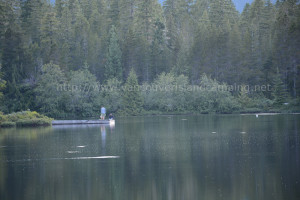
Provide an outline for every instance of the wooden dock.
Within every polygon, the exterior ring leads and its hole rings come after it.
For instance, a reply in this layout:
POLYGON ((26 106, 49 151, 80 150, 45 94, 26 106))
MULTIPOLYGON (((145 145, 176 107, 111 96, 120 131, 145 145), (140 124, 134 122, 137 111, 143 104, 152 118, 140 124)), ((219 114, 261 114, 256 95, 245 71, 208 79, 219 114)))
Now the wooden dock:
POLYGON ((86 124, 110 124, 109 120, 53 120, 52 123, 52 125, 71 125, 75 124, 73 125, 86 124))

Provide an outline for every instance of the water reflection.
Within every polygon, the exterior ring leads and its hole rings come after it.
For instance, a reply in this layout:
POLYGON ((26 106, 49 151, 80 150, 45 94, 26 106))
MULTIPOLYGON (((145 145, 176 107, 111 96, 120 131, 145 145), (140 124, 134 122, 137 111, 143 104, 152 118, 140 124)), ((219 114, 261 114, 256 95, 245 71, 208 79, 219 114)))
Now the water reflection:
POLYGON ((300 195, 298 190, 300 182, 299 161, 299 116, 282 115, 274 116, 244 116, 236 115, 214 116, 205 115, 180 117, 170 116, 120 119, 115 129, 108 126, 90 126, 83 128, 53 128, 47 132, 41 133, 33 140, 29 140, 22 136, 23 129, 14 130, 11 134, 0 132, 0 199, 135 199, 232 199, 300 199, 300 195), (32 160, 25 162, 14 162, 14 161, 28 158, 32 160), (80 151, 75 154, 68 154, 67 151, 80 151))
POLYGON ((103 124, 101 127, 101 137, 102 147, 102 151, 105 155, 105 150, 106 146, 105 148, 106 138, 106 128, 103 124))

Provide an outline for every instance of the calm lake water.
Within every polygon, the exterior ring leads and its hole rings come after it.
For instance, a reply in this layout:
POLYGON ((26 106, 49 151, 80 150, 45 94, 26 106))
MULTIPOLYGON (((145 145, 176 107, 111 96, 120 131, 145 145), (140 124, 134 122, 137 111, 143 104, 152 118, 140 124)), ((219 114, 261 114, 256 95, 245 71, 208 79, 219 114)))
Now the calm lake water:
POLYGON ((255 117, 255 115, 202 115, 198 116, 175 116, 141 117, 117 119, 115 127, 95 125, 83 126, 57 126, 44 128, 0 129, 0 200, 40 199, 62 200, 73 199, 89 199, 151 200, 155 199, 168 200, 180 199, 195 200, 201 199, 208 200, 222 199, 227 200, 300 200, 300 115, 280 115, 255 117))

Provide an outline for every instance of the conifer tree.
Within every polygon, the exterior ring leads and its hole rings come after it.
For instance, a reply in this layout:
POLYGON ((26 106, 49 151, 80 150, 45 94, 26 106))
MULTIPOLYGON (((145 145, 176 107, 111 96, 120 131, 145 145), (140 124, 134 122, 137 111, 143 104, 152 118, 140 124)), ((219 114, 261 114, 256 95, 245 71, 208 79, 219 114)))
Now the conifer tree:
POLYGON ((15 81, 19 81, 23 78, 22 75, 22 69, 20 65, 22 64, 24 54, 23 53, 23 47, 21 43, 21 35, 20 30, 17 25, 13 27, 9 28, 6 30, 4 43, 3 47, 2 68, 3 66, 4 79, 9 82, 15 81))
POLYGON ((238 100, 240 104, 241 104, 243 108, 248 108, 252 106, 251 104, 251 100, 248 95, 249 94, 248 87, 247 89, 246 85, 241 85, 241 90, 239 91, 238 100))
POLYGON ((80 3, 82 10, 83 15, 84 13, 84 17, 88 20, 90 19, 92 12, 92 11, 94 8, 92 7, 96 5, 94 4, 93 0, 81 0, 80 3))
POLYGON ((275 5, 278 7, 277 14, 274 26, 275 27, 275 31, 273 43, 275 47, 275 54, 274 58, 275 64, 279 67, 280 71, 284 74, 284 82, 286 83, 287 87, 292 93, 294 97, 299 96, 299 92, 296 91, 300 87, 299 82, 299 70, 300 60, 299 56, 300 46, 300 25, 300 10, 299 1, 293 0, 288 0, 279 2, 275 5))
POLYGON ((241 60, 242 60, 240 56, 241 46, 241 36, 240 31, 238 25, 238 23, 236 23, 230 28, 229 37, 227 44, 228 51, 227 52, 227 59, 226 57, 227 63, 227 70, 225 74, 224 81, 225 81, 229 84, 235 84, 233 83, 240 80, 238 80, 239 74, 239 69, 241 65, 241 60))
MULTIPOLYGON (((269 98, 274 97, 275 104, 281 104, 283 99, 280 91, 284 88, 285 92, 296 98, 300 96, 300 59, 299 55, 300 47, 300 11, 299 0, 282 0, 273 5, 271 0, 253 0, 251 5, 247 3, 242 13, 238 14, 231 0, 165 0, 163 6, 156 0, 56 0, 54 4, 49 4, 50 0, 0 0, 0 63, 2 67, 3 79, 6 83, 4 90, 2 81, 0 81, 5 107, 5 112, 35 107, 31 95, 43 65, 52 62, 60 66, 62 71, 71 74, 74 70, 79 72, 85 62, 89 65, 89 71, 104 84, 106 79, 116 78, 121 82, 129 73, 132 67, 135 71, 139 80, 151 84, 155 77, 163 72, 167 73, 172 72, 173 77, 183 74, 189 77, 189 82, 195 84, 199 83, 201 74, 205 73, 221 82, 253 85, 274 83, 274 92, 263 92, 269 98), (276 66, 279 70, 276 75, 276 66)), ((251 97, 256 95, 251 93, 251 97)))
POLYGON ((164 71, 163 67, 165 67, 165 64, 164 59, 165 61, 164 52, 165 48, 164 47, 164 43, 163 32, 165 27, 163 23, 162 23, 157 19, 155 23, 155 30, 151 46, 151 53, 150 57, 151 63, 151 69, 150 80, 153 80, 154 77, 163 71, 164 71))
POLYGON ((72 48, 74 49, 73 65, 77 67, 78 69, 80 66, 84 66, 85 61, 86 62, 88 54, 88 44, 89 46, 88 39, 90 26, 88 21, 80 9, 80 13, 79 11, 76 16, 76 21, 73 27, 74 35, 74 45, 76 45, 72 48))
POLYGON ((141 91, 139 90, 139 86, 137 77, 135 72, 132 68, 130 72, 124 87, 124 89, 122 99, 122 105, 121 114, 126 116, 129 115, 139 115, 142 113, 143 109, 143 99, 141 95, 141 91))
POLYGON ((119 0, 110 0, 109 2, 108 19, 109 21, 108 24, 110 28, 113 24, 115 27, 119 27, 120 13, 119 0))
POLYGON ((13 16, 13 10, 12 6, 9 5, 7 1, 0 1, 0 59, 2 56, 4 40, 5 31, 7 30, 9 23, 10 20, 13 20, 8 16, 13 16))
MULTIPOLYGON (((183 25, 183 20, 186 16, 186 13, 182 11, 180 3, 181 0, 167 0, 163 3, 165 22, 165 29, 166 51, 166 55, 169 59, 166 60, 166 67, 169 69, 173 69, 177 71, 178 63, 178 58, 180 57, 179 53, 182 46, 182 36, 183 36, 182 32, 184 28, 182 27, 181 29, 182 23, 183 25)), ((190 24, 186 22, 187 25, 190 24)))
POLYGON ((113 25, 110 30, 110 37, 107 55, 106 59, 105 70, 105 75, 106 79, 115 78, 122 80, 123 71, 122 68, 121 61, 122 57, 122 53, 119 45, 119 41, 118 34, 117 34, 115 26, 113 25))
POLYGON ((124 38, 128 32, 130 28, 132 28, 134 22, 136 17, 137 4, 137 0, 120 0, 119 2, 120 14, 119 12, 120 18, 120 34, 121 32, 120 38, 124 38))
POLYGON ((133 26, 131 26, 127 32, 123 43, 122 54, 123 58, 122 58, 124 70, 124 74, 128 75, 132 67, 136 72, 138 74, 143 71, 139 66, 143 63, 142 61, 144 57, 143 45, 141 45, 140 38, 139 38, 134 30, 133 26))
MULTIPOLYGON (((4 90, 6 85, 6 81, 2 79, 3 77, 3 75, 1 71, 1 64, 0 67, 0 102, 2 102, 3 94, 3 90, 4 90)), ((3 106, 1 104, 3 103, 0 103, 0 106, 3 106)))
POLYGON ((152 34, 153 36, 155 19, 161 17, 162 13, 161 7, 156 0, 138 0, 137 5, 138 6, 136 16, 137 14, 136 23, 136 29, 139 34, 148 42, 150 43, 152 38, 151 39, 152 34))
POLYGON ((16 10, 20 10, 21 6, 19 1, 12 0, 4 3, 5 8, 7 9, 4 14, 4 20, 7 16, 7 23, 3 24, 5 29, 4 28, 3 42, 1 48, 2 55, 1 56, 1 62, 2 66, 3 78, 6 82, 6 86, 4 92, 4 103, 6 106, 6 112, 10 112, 22 109, 22 103, 24 106, 25 100, 23 95, 20 91, 21 84, 24 78, 26 78, 26 68, 28 67, 26 57, 25 58, 26 50, 22 42, 24 38, 22 33, 22 29, 20 21, 20 12, 16 12, 16 10))
POLYGON ((93 33, 98 35, 99 36, 104 35, 102 34, 106 28, 106 24, 104 23, 105 17, 104 19, 105 13, 102 13, 102 16, 99 12, 99 10, 97 6, 97 0, 92 0, 91 11, 91 17, 87 20, 89 20, 90 30, 93 33), (99 27, 104 27, 100 29, 99 27), (103 28, 104 30, 102 30, 103 28))
POLYGON ((58 50, 58 46, 57 41, 58 43, 58 37, 57 33, 58 31, 59 23, 56 17, 55 12, 47 12, 44 16, 41 21, 41 48, 43 61, 44 63, 48 63, 51 61, 55 62, 53 63, 58 63, 57 59, 59 54, 58 50))
POLYGON ((246 68, 248 68, 249 80, 252 84, 262 84, 262 67, 265 62, 267 58, 264 54, 270 50, 264 50, 265 47, 268 47, 268 38, 266 38, 264 33, 268 31, 265 25, 264 21, 268 20, 267 17, 263 17, 266 13, 265 8, 265 4, 264 0, 255 0, 250 7, 248 18, 248 24, 249 30, 248 35, 251 43, 247 44, 249 61, 247 64, 246 68))
POLYGON ((40 30, 42 23, 41 21, 42 17, 47 10, 46 4, 44 0, 26 0, 28 1, 23 1, 21 5, 21 9, 22 29, 23 29, 25 38, 29 40, 31 42, 40 42, 40 30))
POLYGON ((154 0, 137 0, 136 17, 133 19, 135 20, 134 25, 134 31, 139 41, 139 48, 143 50, 143 53, 139 54, 141 55, 141 61, 139 64, 139 71, 143 71, 143 80, 148 81, 150 81, 152 72, 151 65, 151 46, 150 48, 153 38, 153 37, 155 30, 155 25, 156 19, 163 21, 162 16, 163 12, 161 6, 158 1, 154 0))
POLYGON ((198 80, 200 78, 200 74, 205 73, 209 73, 210 65, 211 56, 210 52, 213 51, 209 41, 211 41, 211 36, 212 24, 209 19, 208 13, 205 9, 202 16, 200 20, 195 24, 195 34, 194 41, 191 48, 190 57, 190 61, 192 69, 191 76, 191 80, 194 81, 198 80))
POLYGON ((59 19, 60 18, 62 17, 63 9, 65 5, 64 4, 64 0, 55 0, 55 9, 56 15, 59 19))
POLYGON ((281 79, 280 76, 279 71, 277 68, 277 73, 274 78, 273 81, 273 91, 274 105, 279 107, 283 105, 283 103, 285 103, 287 99, 287 95, 286 90, 284 84, 281 79))

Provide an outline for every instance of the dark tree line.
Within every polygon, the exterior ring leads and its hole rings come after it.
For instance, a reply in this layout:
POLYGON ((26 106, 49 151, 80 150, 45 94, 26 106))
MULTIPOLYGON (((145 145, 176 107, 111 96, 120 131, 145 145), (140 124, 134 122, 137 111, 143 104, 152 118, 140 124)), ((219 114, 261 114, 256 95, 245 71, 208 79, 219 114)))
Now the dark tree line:
MULTIPOLYGON (((101 103, 109 103, 113 97, 115 105, 111 105, 114 111, 122 108, 121 93, 102 93, 99 97, 95 94, 61 94, 51 90, 45 91, 49 84, 60 83, 66 81, 73 84, 87 81, 109 85, 117 83, 124 84, 131 70, 135 71, 139 84, 149 84, 157 82, 165 75, 179 79, 184 75, 189 85, 199 85, 203 80, 204 74, 220 83, 247 85, 271 85, 275 90, 256 93, 231 92, 236 99, 243 95, 252 98, 261 97, 282 103, 284 98, 297 99, 300 95, 300 9, 299 0, 281 0, 273 4, 268 0, 255 0, 251 5, 247 4, 242 13, 239 14, 231 0, 166 0, 161 6, 157 0, 56 0, 53 6, 46 0, 0 0, 0 85, 1 111, 10 112, 34 108, 47 114, 51 110, 64 111, 68 113, 79 113, 89 110, 101 103), (53 102, 50 97, 58 97, 53 102)), ((153 107, 144 104, 145 109, 160 109, 161 104, 153 107)), ((144 102, 146 103, 149 94, 144 94, 144 102)), ((199 105, 195 99, 194 105, 199 105)))

